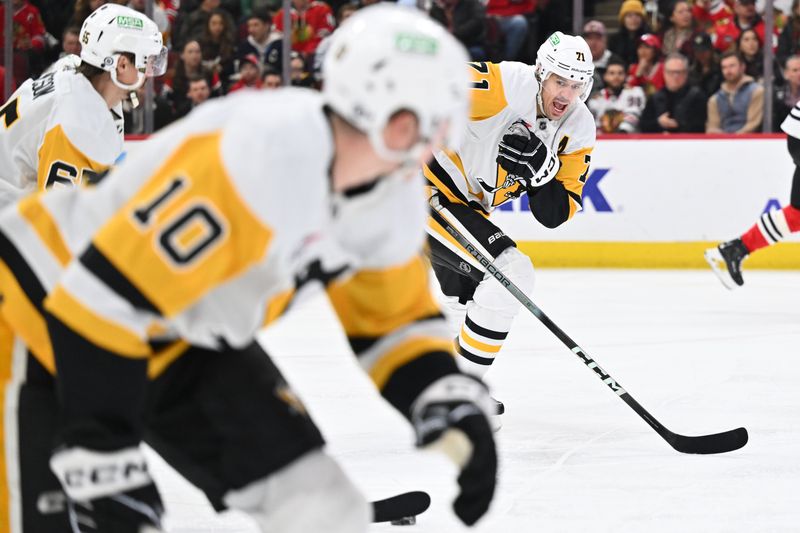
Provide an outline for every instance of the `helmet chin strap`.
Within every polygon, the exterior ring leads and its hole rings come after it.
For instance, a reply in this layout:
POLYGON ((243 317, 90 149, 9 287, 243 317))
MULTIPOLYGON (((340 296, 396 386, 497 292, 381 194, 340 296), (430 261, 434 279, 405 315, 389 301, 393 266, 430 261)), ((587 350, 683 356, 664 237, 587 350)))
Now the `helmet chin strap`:
POLYGON ((117 87, 126 91, 133 92, 137 91, 142 85, 146 79, 145 74, 137 71, 137 81, 133 84, 126 84, 119 81, 117 77, 116 63, 115 61, 113 68, 109 71, 113 82, 117 87))

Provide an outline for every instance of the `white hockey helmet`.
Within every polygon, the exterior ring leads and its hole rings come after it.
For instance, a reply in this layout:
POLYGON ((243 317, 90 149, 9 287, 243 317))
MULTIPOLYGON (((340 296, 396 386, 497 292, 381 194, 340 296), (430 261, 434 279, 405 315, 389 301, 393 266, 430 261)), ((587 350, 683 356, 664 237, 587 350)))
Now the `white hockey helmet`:
POLYGON ((593 83, 594 67, 592 54, 586 41, 580 36, 566 35, 557 30, 538 49, 536 60, 536 74, 540 83, 544 82, 550 74, 555 74, 569 80, 580 82, 586 84, 580 96, 584 103, 590 95, 593 83))
POLYGON ((378 4, 356 11, 333 35, 323 63, 323 95, 328 106, 344 119, 368 136, 375 151, 387 160, 408 163, 418 160, 427 142, 453 147, 458 145, 465 129, 468 116, 470 78, 467 64, 468 56, 463 46, 440 25, 416 9, 389 4, 378 4), (408 151, 391 150, 386 146, 383 136, 384 128, 393 115, 404 110, 414 113, 418 121, 420 141, 408 151))
POLYGON ((124 6, 109 3, 103 5, 93 12, 84 22, 80 31, 81 49, 81 60, 96 67, 109 72, 114 83, 122 89, 134 91, 139 88, 147 77, 161 76, 166 70, 167 62, 167 51, 162 42, 162 36, 155 23, 143 14, 124 6), (128 85, 120 82, 116 76, 117 61, 121 53, 131 53, 139 76, 136 84, 128 85))

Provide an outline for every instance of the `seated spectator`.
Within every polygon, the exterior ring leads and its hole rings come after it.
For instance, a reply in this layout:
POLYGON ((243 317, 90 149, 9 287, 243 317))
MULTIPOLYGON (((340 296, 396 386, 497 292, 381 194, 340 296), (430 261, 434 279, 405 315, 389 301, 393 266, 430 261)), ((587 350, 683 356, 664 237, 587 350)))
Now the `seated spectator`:
POLYGON ((195 108, 208 100, 211 96, 211 91, 207 79, 203 76, 195 76, 191 77, 188 81, 188 87, 186 95, 181 101, 180 106, 175 109, 175 115, 176 119, 185 116, 195 108))
POLYGON ((430 12, 430 16, 441 24, 467 48, 473 60, 486 60, 485 44, 486 32, 486 20, 485 9, 481 0, 435 0, 430 12))
POLYGON ((173 46, 178 49, 182 49, 185 43, 191 40, 201 40, 208 27, 208 20, 212 13, 222 13, 227 20, 225 26, 230 29, 230 38, 235 39, 234 31, 235 25, 233 18, 227 11, 219 11, 220 0, 202 0, 198 8, 179 18, 180 23, 176 25, 175 31, 173 37, 173 46))
MULTIPOLYGON (((734 50, 741 31, 751 28, 755 30, 762 43, 766 42, 765 35, 765 24, 763 18, 756 12, 755 0, 734 0, 732 9, 722 0, 703 0, 695 2, 693 10, 696 19, 706 21, 710 26, 710 31, 713 35, 715 48, 721 52, 734 50)), ((777 33, 770 41, 771 43, 777 39, 777 33)))
POLYGON ((716 92, 719 88, 722 81, 722 76, 716 51, 713 46, 710 35, 703 33, 699 33, 693 38, 692 45, 692 50, 693 60, 690 67, 689 84, 701 89, 707 98, 716 92))
POLYGON ((165 78, 164 94, 172 103, 173 109, 179 110, 185 103, 189 89, 189 80, 199 76, 206 78, 212 95, 217 96, 222 95, 221 83, 217 74, 203 66, 200 46, 197 41, 189 41, 184 47, 175 66, 171 77, 165 78))
POLYGON ((620 60, 610 60, 604 71, 604 87, 586 103, 595 118, 598 131, 602 133, 635 133, 639 131, 639 119, 646 103, 646 97, 641 87, 625 88, 625 64, 620 60))
POLYGON ((649 96, 664 87, 663 63, 660 59, 661 55, 660 50, 661 43, 659 38, 653 34, 646 34, 641 37, 639 47, 637 50, 638 62, 630 66, 628 74, 627 84, 632 87, 642 87, 646 95, 649 96))
POLYGON ((496 20, 504 40, 503 55, 504 60, 516 60, 527 38, 529 29, 528 16, 536 10, 537 4, 536 0, 489 0, 486 8, 487 14, 496 20))
POLYGON ((688 80, 689 61, 686 57, 678 53, 673 53, 666 58, 665 65, 665 86, 649 98, 642 113, 640 124, 641 131, 645 133, 703 133, 706 120, 706 96, 696 87, 689 85, 688 80))
POLYGON ((620 27, 616 34, 610 38, 608 48, 623 59, 628 66, 638 61, 637 52, 641 37, 645 34, 649 33, 650 30, 645 20, 645 11, 642 4, 639 0, 626 0, 621 4, 619 15, 620 27))
POLYGON ((583 36, 587 43, 592 54, 594 66, 594 80, 592 90, 592 94, 599 92, 604 86, 604 74, 608 64, 612 62, 624 63, 620 57, 607 49, 606 27, 601 21, 593 20, 585 24, 583 30, 583 36))
POLYGON ((314 83, 314 79, 309 70, 303 55, 293 50, 290 57, 290 82, 292 86, 303 87, 312 87, 314 83))
POLYGON ((262 89, 276 89, 280 88, 283 84, 282 76, 280 72, 273 69, 267 67, 264 71, 262 75, 262 89))
POLYGON ((687 1, 681 0, 674 2, 669 19, 669 27, 663 34, 662 43, 662 52, 666 55, 676 52, 680 52, 691 60, 691 40, 694 34, 694 28, 692 14, 690 6, 687 1))
POLYGON ((203 63, 205 67, 217 73, 222 84, 225 93, 230 83, 230 77, 234 71, 235 50, 234 29, 230 24, 230 18, 221 10, 215 10, 208 18, 205 30, 199 42, 201 47, 203 63))
POLYGON ((784 75, 784 83, 775 86, 773 98, 773 132, 781 132, 780 125, 791 110, 800 100, 800 55, 795 55, 789 57, 785 64, 784 75))
MULTIPOLYGON (((760 83, 763 78, 764 63, 763 59, 762 44, 756 32, 752 28, 741 32, 737 41, 737 49, 744 61, 746 66, 745 73, 760 83)), ((774 70, 775 75, 781 76, 779 70, 774 70)))
POLYGON ((764 88, 745 73, 746 64, 738 52, 733 51, 723 54, 721 61, 723 81, 719 90, 708 99, 708 120, 706 126, 706 133, 734 133, 741 134, 759 131, 763 118, 764 88))
MULTIPOLYGON (((328 4, 320 0, 292 0, 291 21, 291 35, 292 49, 306 55, 313 54, 321 40, 334 31, 334 19, 332 11, 328 4)), ((277 31, 284 32, 282 7, 273 17, 273 25, 277 31)))
POLYGON ((231 86, 229 93, 245 88, 249 88, 260 89, 262 84, 261 78, 260 65, 257 56, 250 54, 240 59, 239 70, 239 80, 231 86))
MULTIPOLYGON (((26 0, 11 0, 11 6, 13 10, 12 19, 12 45, 15 54, 22 54, 26 56, 28 72, 14 72, 15 77, 37 77, 44 69, 45 35, 46 31, 39 10, 26 0)), ((0 4, 0 21, 5 21, 5 9, 7 1, 0 4)), ((5 26, 0 23, 0 43, 5 42, 5 26)), ((4 46, 0 44, 0 48, 4 46)))
POLYGON ((791 13, 787 21, 780 34, 776 54, 776 59, 779 64, 785 65, 789 57, 800 53, 800 0, 793 0, 791 6, 791 13))
POLYGON ((268 14, 261 12, 253 12, 248 18, 246 22, 247 28, 247 35, 246 39, 238 44, 236 55, 240 59, 248 55, 253 54, 258 58, 259 64, 262 68, 266 65, 267 49, 271 39, 271 23, 268 14))

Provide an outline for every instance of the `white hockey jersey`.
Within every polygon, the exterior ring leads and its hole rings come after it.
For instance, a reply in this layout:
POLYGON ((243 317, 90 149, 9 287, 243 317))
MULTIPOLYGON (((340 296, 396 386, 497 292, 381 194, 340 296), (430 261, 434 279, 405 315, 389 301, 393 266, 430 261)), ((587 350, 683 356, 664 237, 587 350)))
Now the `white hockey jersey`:
POLYGON ((800 103, 797 103, 790 111, 781 124, 781 130, 787 134, 800 140, 800 103))
POLYGON ((518 62, 484 63, 470 63, 473 73, 472 105, 467 134, 458 151, 441 151, 436 153, 432 162, 424 168, 424 174, 430 184, 447 196, 449 200, 478 206, 487 213, 520 194, 518 181, 507 187, 503 187, 507 174, 496 162, 499 142, 511 124, 520 119, 524 120, 542 141, 548 144, 558 155, 561 165, 556 177, 570 193, 570 217, 581 208, 580 199, 596 138, 593 118, 584 104, 580 101, 572 105, 558 122, 537 117, 537 95, 540 89, 533 66, 518 62))
MULTIPOLYGON (((333 156, 333 139, 319 93, 295 89, 277 92, 244 92, 206 104, 145 142, 96 187, 63 189, 32 195, 0 214, 0 231, 35 272, 47 296, 44 307, 72 329, 107 351, 134 358, 154 356, 150 341, 179 338, 194 345, 216 347, 223 342, 235 347, 247 344, 261 327, 282 314, 306 287, 323 284, 360 361, 380 388, 398 367, 431 352, 452 354, 452 340, 429 289, 426 264, 421 253, 427 213, 423 187, 417 181, 389 175, 357 194, 341 195, 331 193, 329 170, 333 156)), ((18 291, 4 290, 3 315, 17 332, 29 331, 25 341, 48 369, 54 366, 46 339, 36 333, 37 319, 29 307, 13 300, 18 291)), ((0 255, 0 282, 5 264, 11 259, 0 255)))
POLYGON ((88 181, 106 170, 116 161, 123 149, 123 135, 106 103, 86 77, 76 72, 71 64, 64 63, 65 67, 24 82, 0 109, 0 115, 4 128, 0 129, 0 208, 33 191, 56 185, 72 185, 88 181))
POLYGON ((595 118, 597 131, 607 133, 635 133, 639 131, 639 120, 646 103, 646 97, 641 87, 624 88, 618 95, 606 87, 586 103, 595 118))

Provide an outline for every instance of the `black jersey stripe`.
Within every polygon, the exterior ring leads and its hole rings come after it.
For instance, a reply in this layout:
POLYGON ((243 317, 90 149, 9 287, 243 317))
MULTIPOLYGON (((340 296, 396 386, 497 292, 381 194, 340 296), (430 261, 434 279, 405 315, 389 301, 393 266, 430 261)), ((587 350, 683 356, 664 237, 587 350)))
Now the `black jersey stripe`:
POLYGON ((160 315, 161 311, 136 287, 92 244, 88 248, 80 257, 80 263, 106 284, 111 289, 126 300, 137 309, 148 311, 160 315))
POLYGON ((508 332, 499 332, 485 328, 477 324, 470 319, 468 315, 467 317, 466 315, 465 324, 470 330, 483 337, 490 339, 501 341, 507 339, 508 332))
MULTIPOLYGON (((465 204, 469 204, 468 200, 456 185, 452 178, 436 159, 432 157, 431 161, 427 165, 429 169, 438 180, 457 198, 465 204)), ((436 186, 435 184, 431 183, 431 185, 436 186)))
POLYGON ((43 302, 46 296, 46 292, 41 282, 22 255, 14 245, 1 230, 0 232, 0 259, 2 259, 14 275, 21 288, 39 313, 43 313, 43 302))
POLYGON ((580 206, 582 207, 582 197, 581 195, 569 190, 567 190, 568 195, 580 206))
POLYGON ((476 355, 465 349, 460 343, 456 343, 459 355, 476 364, 486 366, 490 366, 494 362, 494 358, 488 358, 476 355))

